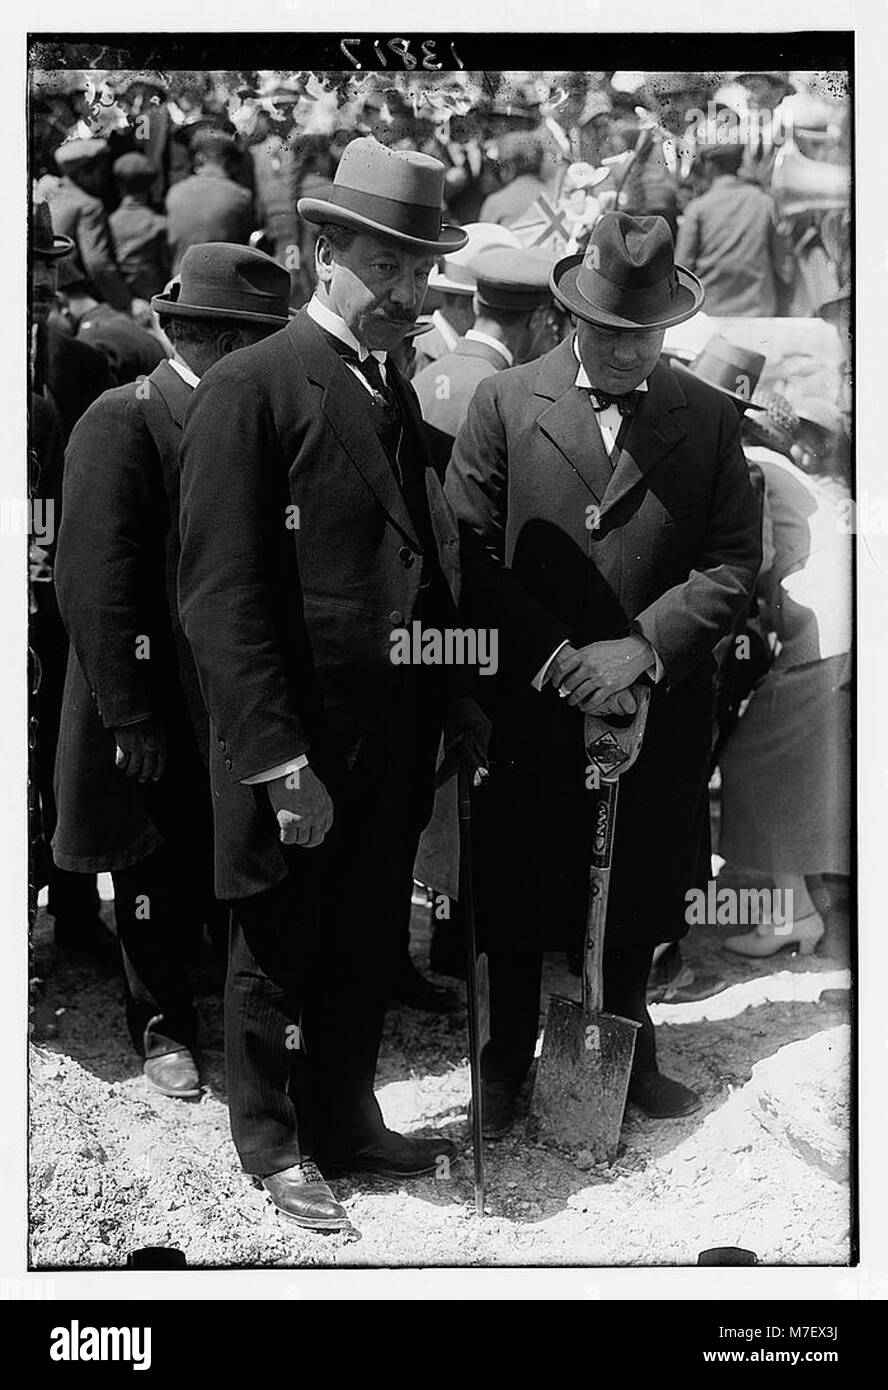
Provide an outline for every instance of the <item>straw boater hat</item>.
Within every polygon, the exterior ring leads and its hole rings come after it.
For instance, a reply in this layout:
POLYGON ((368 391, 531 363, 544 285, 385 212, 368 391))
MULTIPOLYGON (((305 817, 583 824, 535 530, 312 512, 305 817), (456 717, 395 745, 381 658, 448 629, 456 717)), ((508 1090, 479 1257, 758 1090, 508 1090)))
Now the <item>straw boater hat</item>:
POLYGON ((289 320, 290 277, 286 270, 263 252, 238 244, 216 242, 192 245, 183 256, 178 279, 167 292, 152 297, 151 306, 160 317, 234 320, 285 327, 289 320))
POLYGON ((448 253, 467 245, 468 237, 463 229, 441 224, 445 168, 439 160, 415 151, 390 149, 372 137, 360 137, 350 142, 343 151, 328 197, 303 197, 298 200, 297 209, 300 216, 314 224, 328 223, 383 236, 413 250, 448 253))
POLYGON ((713 386, 742 409, 765 410, 765 406, 755 401, 753 397, 767 360, 762 354, 736 346, 720 335, 714 335, 689 366, 675 360, 672 365, 677 371, 695 376, 713 386))
POLYGON ((462 229, 469 239, 463 248, 445 256, 440 265, 433 268, 428 281, 429 288, 440 292, 473 295, 476 285, 476 277, 471 264, 480 253, 491 247, 505 247, 518 248, 521 244, 517 236, 507 228, 495 223, 478 222, 465 225, 462 229))
POLYGON ((698 277, 674 263, 672 234, 665 219, 659 216, 634 217, 620 211, 603 214, 595 225, 585 252, 563 258, 552 268, 551 287, 555 298, 572 314, 599 327, 629 331, 645 331, 668 328, 693 316, 702 306, 705 291, 698 277))

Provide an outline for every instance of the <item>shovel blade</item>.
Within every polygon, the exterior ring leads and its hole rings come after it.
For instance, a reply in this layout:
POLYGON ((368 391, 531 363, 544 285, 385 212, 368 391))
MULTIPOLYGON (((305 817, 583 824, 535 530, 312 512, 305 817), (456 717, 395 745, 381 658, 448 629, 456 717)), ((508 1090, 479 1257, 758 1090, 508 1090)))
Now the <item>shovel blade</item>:
POLYGON ((596 1162, 613 1162, 617 1151, 639 1023, 606 1013, 586 1014, 579 1003, 557 996, 550 997, 542 1050, 535 1081, 532 1109, 540 1137, 567 1147, 589 1149, 596 1162))

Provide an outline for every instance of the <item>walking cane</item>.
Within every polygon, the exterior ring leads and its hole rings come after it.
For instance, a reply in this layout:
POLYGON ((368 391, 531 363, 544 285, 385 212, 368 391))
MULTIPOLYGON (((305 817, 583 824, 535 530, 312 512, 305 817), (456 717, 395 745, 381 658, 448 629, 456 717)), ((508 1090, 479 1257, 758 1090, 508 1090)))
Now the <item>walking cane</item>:
POLYGON ((458 769, 458 813, 460 862, 459 877, 459 899, 463 913, 467 962, 467 991, 472 1108, 472 1135, 474 1167, 475 1214, 484 1215, 484 1166, 481 1087, 481 1055, 490 1035, 489 977, 487 955, 478 951, 475 927, 471 843, 471 800, 472 774, 461 762, 458 769))

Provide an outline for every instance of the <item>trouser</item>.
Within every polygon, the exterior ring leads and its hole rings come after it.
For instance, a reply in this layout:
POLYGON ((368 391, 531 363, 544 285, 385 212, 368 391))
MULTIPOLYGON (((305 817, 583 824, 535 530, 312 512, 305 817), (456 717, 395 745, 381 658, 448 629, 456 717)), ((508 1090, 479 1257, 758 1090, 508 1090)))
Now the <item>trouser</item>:
MULTIPOLYGON (((520 1087, 532 1063, 538 1034, 542 953, 493 951, 489 953, 490 1007, 490 1039, 482 1055, 482 1076, 487 1080, 520 1087)), ((604 1010, 642 1024, 637 1033, 632 1075, 637 1077, 657 1070, 654 1027, 646 1006, 646 988, 654 946, 641 945, 619 950, 606 950, 604 964, 604 1010)))
POLYGON ((192 1049, 196 1044, 197 1021, 188 974, 188 945, 194 929, 195 896, 188 886, 195 867, 183 863, 169 842, 133 867, 112 872, 115 897, 115 916, 122 961, 127 1022, 135 1049, 148 1058, 184 1048, 192 1049))
MULTIPOLYGON (((431 796, 431 779, 439 726, 423 713, 419 671, 406 672, 402 692, 379 727, 365 735, 353 770, 336 785, 328 783, 334 802, 334 824, 321 846, 312 850, 287 848, 288 877, 275 887, 234 904, 225 1004, 226 1052, 232 1135, 244 1170, 259 1176, 284 1169, 310 1153, 318 1158, 344 1155, 373 1140, 385 1127, 372 1089, 386 1006, 403 932, 403 897, 431 796)), ((313 755, 312 764, 324 781, 324 769, 313 755)))

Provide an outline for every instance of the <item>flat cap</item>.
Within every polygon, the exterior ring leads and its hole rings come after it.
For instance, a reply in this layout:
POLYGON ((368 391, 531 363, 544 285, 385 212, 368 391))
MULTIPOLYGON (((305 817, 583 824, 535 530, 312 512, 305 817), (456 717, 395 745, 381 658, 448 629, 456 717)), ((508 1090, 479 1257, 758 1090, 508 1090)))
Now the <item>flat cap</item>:
POLYGON ((555 260, 545 252, 532 248, 490 247, 478 253, 470 267, 477 279, 477 295, 480 302, 488 308, 511 310, 532 309, 548 302, 550 298, 549 279, 555 260))
POLYGON ((139 152, 133 151, 120 155, 114 162, 112 169, 114 176, 123 179, 137 179, 142 178, 153 180, 156 170, 148 158, 139 152))
POLYGON ((75 138, 64 141, 55 151, 55 159, 57 167, 63 173, 91 162, 107 154, 109 147, 107 140, 99 138, 75 138))

